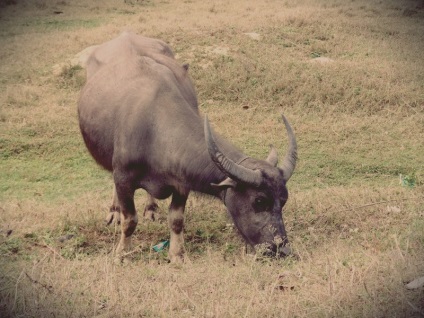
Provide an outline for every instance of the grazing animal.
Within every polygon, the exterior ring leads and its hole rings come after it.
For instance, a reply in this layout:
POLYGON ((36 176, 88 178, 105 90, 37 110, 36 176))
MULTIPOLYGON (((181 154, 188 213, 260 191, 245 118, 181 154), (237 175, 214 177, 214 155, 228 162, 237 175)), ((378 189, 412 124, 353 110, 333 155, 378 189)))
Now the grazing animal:
POLYGON ((247 243, 255 247, 261 246, 269 253, 283 255, 288 254, 289 248, 285 247, 288 242, 282 216, 282 209, 288 198, 286 184, 294 171, 297 155, 297 148, 294 134, 287 120, 283 117, 289 140, 288 152, 281 165, 277 168, 277 151, 272 147, 267 160, 259 160, 248 157, 226 140, 211 130, 207 117, 203 119, 199 113, 195 89, 188 75, 188 66, 179 66, 169 46, 161 41, 126 32, 116 38, 97 47, 87 61, 87 81, 81 93, 78 108, 80 129, 87 148, 99 165, 112 172, 115 186, 114 197, 111 211, 120 214, 121 236, 116 252, 120 255, 129 247, 131 236, 136 227, 138 220, 134 203, 134 192, 141 187, 149 193, 149 203, 145 210, 145 216, 152 217, 156 206, 155 199, 164 199, 172 195, 168 218, 169 227, 171 231, 169 252, 170 262, 179 262, 183 260, 184 249, 183 245, 184 211, 190 190, 211 195, 221 199, 231 215, 237 228, 247 243))

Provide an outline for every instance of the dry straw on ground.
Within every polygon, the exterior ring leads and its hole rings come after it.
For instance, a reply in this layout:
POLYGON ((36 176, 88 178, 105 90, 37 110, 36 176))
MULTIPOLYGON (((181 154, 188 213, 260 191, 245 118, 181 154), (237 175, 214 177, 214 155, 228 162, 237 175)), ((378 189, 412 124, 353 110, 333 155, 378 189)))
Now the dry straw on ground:
MULTIPOLYGON (((0 1, 0 262, 0 317, 420 317, 424 316, 424 287, 409 289, 404 285, 424 275, 424 145, 424 65, 422 57, 424 46, 424 7, 422 1, 303 0, 299 1, 156 1, 152 0, 116 1, 0 1), (123 265, 114 265, 112 252, 119 230, 102 224, 110 203, 111 177, 96 166, 86 152, 78 130, 76 107, 79 91, 85 80, 84 70, 72 61, 84 48, 107 41, 126 29, 167 41, 174 49, 180 63, 188 62, 198 92, 201 111, 207 113, 215 128, 251 156, 265 157, 271 142, 283 153, 286 143, 280 116, 283 112, 294 126, 299 144, 299 165, 289 185, 290 197, 283 214, 296 258, 274 260, 254 258, 234 230, 221 203, 199 195, 192 195, 187 205, 185 237, 188 261, 182 267, 167 264, 166 253, 152 252, 152 246, 169 238, 166 222, 167 201, 161 203, 157 223, 140 223, 135 234, 134 249, 123 265)), ((144 194, 137 193, 137 207, 142 211, 144 194)))

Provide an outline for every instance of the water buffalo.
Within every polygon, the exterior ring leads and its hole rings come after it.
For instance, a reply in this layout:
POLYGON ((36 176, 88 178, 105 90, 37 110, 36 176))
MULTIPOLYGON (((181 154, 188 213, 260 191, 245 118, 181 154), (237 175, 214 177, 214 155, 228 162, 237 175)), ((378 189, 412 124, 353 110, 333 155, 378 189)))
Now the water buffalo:
POLYGON ((288 253, 286 233, 282 217, 282 209, 288 198, 286 183, 292 175, 296 164, 297 148, 294 134, 287 120, 283 117, 289 140, 288 151, 281 165, 277 168, 277 151, 272 147, 267 160, 259 160, 248 157, 226 140, 211 130, 207 117, 202 118, 199 113, 195 89, 188 75, 188 66, 178 64, 170 47, 162 41, 126 32, 116 38, 97 47, 87 61, 87 81, 80 95, 78 110, 80 129, 87 148, 99 165, 112 172, 115 186, 115 193, 111 210, 120 214, 122 233, 116 252, 120 255, 129 247, 131 236, 136 227, 138 220, 134 203, 134 192, 141 187, 149 193, 149 201, 144 214, 152 217, 156 206, 155 199, 165 199, 172 195, 168 218, 170 233, 169 259, 173 262, 182 262, 184 253, 183 236, 185 203, 191 190, 217 197, 224 203, 232 217, 235 225, 247 243, 273 254, 283 255, 288 253))

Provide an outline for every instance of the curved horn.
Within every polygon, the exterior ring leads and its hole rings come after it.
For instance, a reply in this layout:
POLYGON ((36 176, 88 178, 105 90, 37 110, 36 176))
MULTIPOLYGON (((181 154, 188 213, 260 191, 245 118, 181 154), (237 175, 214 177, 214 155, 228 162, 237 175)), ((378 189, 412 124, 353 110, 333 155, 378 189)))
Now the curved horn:
POLYGON ((297 157, 297 145, 294 133, 289 123, 285 117, 286 116, 282 115, 283 120, 286 128, 289 140, 289 147, 286 155, 280 167, 281 170, 283 170, 285 180, 288 181, 292 175, 294 171, 296 165, 297 157))
POLYGON ((213 137, 207 116, 205 116, 205 120, 204 129, 205 137, 208 148, 209 153, 212 160, 223 173, 235 181, 242 182, 256 186, 260 185, 262 181, 262 173, 258 170, 252 170, 235 163, 235 162, 228 158, 221 152, 217 146, 213 137))

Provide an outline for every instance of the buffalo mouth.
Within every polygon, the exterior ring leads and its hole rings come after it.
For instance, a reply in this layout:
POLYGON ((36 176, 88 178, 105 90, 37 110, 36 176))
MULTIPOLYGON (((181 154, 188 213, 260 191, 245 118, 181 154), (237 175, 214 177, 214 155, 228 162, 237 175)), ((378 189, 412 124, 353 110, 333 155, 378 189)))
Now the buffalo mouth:
POLYGON ((266 243, 263 243, 255 245, 255 250, 257 254, 263 257, 276 258, 283 258, 293 254, 290 248, 290 247, 284 244, 266 243))

